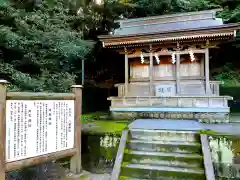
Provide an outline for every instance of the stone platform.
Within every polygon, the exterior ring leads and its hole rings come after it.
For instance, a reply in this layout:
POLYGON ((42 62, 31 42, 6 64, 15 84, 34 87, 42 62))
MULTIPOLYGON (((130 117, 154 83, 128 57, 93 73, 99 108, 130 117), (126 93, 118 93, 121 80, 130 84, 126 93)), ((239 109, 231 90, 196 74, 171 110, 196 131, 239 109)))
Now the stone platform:
POLYGON ((158 130, 167 130, 192 131, 213 131, 217 133, 222 133, 226 135, 235 135, 240 136, 240 124, 235 124, 237 123, 231 124, 214 124, 200 123, 199 121, 195 120, 183 120, 163 119, 139 119, 134 121, 128 125, 129 129, 139 129, 158 130))
POLYGON ((197 119, 202 122, 209 123, 229 123, 229 115, 230 109, 228 105, 228 100, 232 100, 232 97, 226 96, 171 96, 167 97, 145 96, 140 97, 110 97, 111 105, 110 110, 112 112, 113 118, 120 119, 133 119, 144 118, 177 119, 197 119))
POLYGON ((132 111, 111 111, 112 117, 115 119, 146 119, 144 118, 153 119, 169 119, 188 120, 199 120, 200 122, 207 123, 229 123, 229 113, 227 112, 180 112, 164 112, 150 111, 153 109, 149 109, 149 111, 142 112, 132 111))

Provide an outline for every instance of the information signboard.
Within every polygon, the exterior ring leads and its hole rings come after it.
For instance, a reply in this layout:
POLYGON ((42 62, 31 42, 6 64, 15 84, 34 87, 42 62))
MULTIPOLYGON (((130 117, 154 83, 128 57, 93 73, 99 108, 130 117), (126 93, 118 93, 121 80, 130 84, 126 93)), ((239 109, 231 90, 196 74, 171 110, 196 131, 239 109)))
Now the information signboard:
POLYGON ((6 162, 10 162, 55 152, 73 148, 74 146, 74 100, 7 100, 6 105, 6 162))

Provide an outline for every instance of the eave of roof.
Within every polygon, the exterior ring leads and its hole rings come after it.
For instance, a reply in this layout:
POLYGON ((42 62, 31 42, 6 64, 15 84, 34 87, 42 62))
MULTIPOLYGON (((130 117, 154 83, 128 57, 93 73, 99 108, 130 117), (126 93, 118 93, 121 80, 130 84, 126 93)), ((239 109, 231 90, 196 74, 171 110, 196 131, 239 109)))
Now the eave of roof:
POLYGON ((111 35, 103 36, 99 36, 99 37, 102 42, 104 47, 123 46, 125 45, 151 43, 161 42, 172 41, 184 41, 188 40, 205 39, 221 39, 222 36, 222 40, 227 39, 230 37, 232 37, 236 36, 236 31, 240 29, 240 23, 235 23, 233 24, 228 24, 215 27, 203 28, 199 28, 186 30, 182 30, 163 32, 159 32, 148 34, 147 33, 143 34, 124 36, 111 35))
POLYGON ((107 39, 111 39, 127 37, 134 37, 138 36, 138 37, 142 36, 151 35, 163 34, 178 33, 182 33, 198 31, 213 30, 221 30, 219 29, 223 30, 228 28, 232 28, 234 31, 234 27, 237 31, 238 27, 240 30, 240 23, 234 23, 230 24, 226 24, 219 26, 205 27, 201 28, 187 29, 180 30, 166 31, 158 32, 158 31, 151 33, 145 33, 130 35, 101 35, 97 37, 101 40, 107 39))
POLYGON ((179 42, 179 41, 183 42, 189 40, 194 41, 202 39, 205 40, 227 40, 232 38, 230 37, 234 37, 234 32, 231 32, 229 33, 208 34, 198 35, 188 36, 184 36, 165 38, 158 38, 143 40, 136 40, 138 41, 131 40, 133 41, 116 42, 104 43, 103 41, 103 46, 106 47, 110 47, 117 46, 119 47, 131 45, 135 45, 135 47, 138 43, 140 45, 148 43, 168 42, 179 42))

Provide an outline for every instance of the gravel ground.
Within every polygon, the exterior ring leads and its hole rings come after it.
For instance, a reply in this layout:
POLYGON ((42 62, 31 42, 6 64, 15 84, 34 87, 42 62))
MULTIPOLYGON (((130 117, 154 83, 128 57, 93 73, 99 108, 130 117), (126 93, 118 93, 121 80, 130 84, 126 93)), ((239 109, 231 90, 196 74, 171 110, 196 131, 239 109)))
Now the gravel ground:
POLYGON ((19 171, 15 171, 8 173, 7 174, 6 180, 30 180, 28 179, 35 180, 110 180, 110 174, 107 173, 101 174, 90 173, 90 172, 83 170, 81 174, 77 175, 74 175, 67 170, 60 167, 58 163, 53 162, 29 168, 24 170, 24 172, 19 171))
POLYGON ((91 180, 110 180, 110 174, 91 174, 91 180))
POLYGON ((65 180, 110 180, 110 174, 105 173, 103 174, 99 174, 91 173, 87 171, 85 171, 83 170, 81 174, 82 175, 73 175, 70 173, 66 176, 70 177, 65 180))

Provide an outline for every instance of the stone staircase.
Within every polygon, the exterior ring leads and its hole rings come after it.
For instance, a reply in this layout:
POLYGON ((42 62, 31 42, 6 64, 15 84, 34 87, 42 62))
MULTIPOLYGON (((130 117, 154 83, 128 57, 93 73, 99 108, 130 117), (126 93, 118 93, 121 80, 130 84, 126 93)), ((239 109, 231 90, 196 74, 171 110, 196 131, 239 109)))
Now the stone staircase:
POLYGON ((128 133, 126 140, 124 151, 122 156, 120 168, 118 176, 112 176, 111 180, 117 180, 115 179, 124 180, 151 180, 194 180, 192 179, 201 180, 207 180, 204 168, 204 159, 203 157, 200 136, 197 132, 191 131, 176 131, 156 130, 134 129, 130 129, 128 133))

